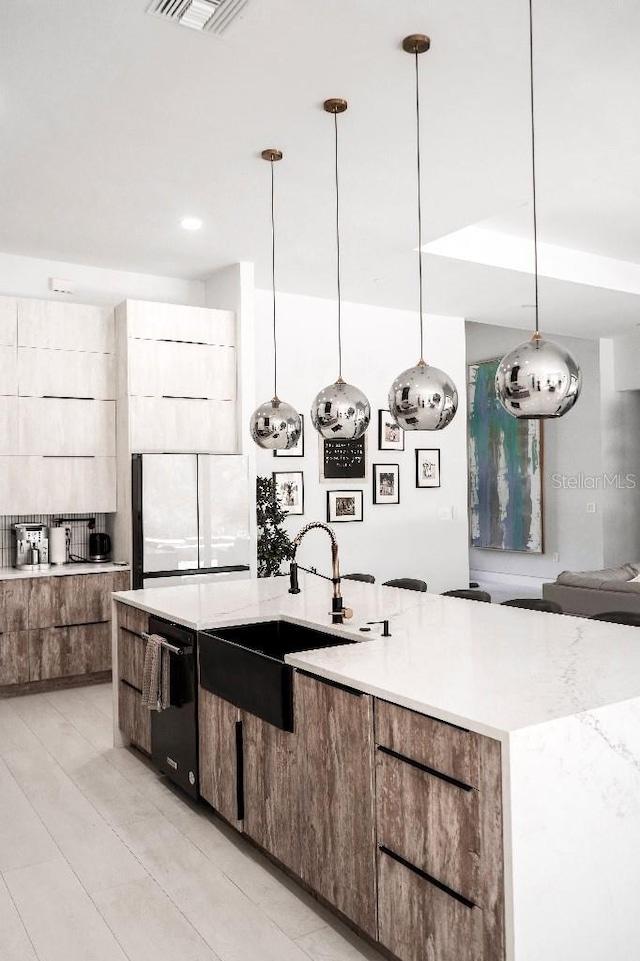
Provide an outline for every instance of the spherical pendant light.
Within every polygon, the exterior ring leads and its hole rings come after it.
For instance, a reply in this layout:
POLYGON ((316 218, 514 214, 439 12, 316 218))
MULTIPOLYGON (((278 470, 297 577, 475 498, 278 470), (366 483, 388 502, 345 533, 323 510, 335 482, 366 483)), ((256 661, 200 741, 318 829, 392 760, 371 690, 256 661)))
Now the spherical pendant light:
POLYGON ((458 404, 458 395, 454 384, 446 373, 423 362, 402 372, 394 381, 389 392, 389 408, 399 426, 404 430, 438 430, 447 426, 455 415, 458 404))
POLYGON ((311 414, 313 425, 323 438, 328 439, 337 437, 355 440, 363 435, 370 421, 371 411, 369 402, 364 394, 356 386, 346 384, 340 377, 336 382, 327 386, 317 394, 312 403, 311 414))
POLYGON ((430 37, 416 34, 405 38, 402 45, 404 50, 415 56, 417 176, 418 252, 420 343, 420 359, 417 365, 404 371, 396 377, 390 388, 388 398, 390 413, 398 425, 404 430, 440 430, 447 426, 456 414, 458 403, 458 394, 452 379, 443 371, 426 363, 423 356, 424 352, 423 271, 421 192, 419 79, 418 55, 430 49, 430 37))
POLYGON ((539 330, 537 220, 533 64, 532 0, 529 0, 529 39, 531 159, 533 211, 533 238, 535 293, 535 332, 531 340, 516 346, 503 357, 498 366, 495 381, 497 397, 506 411, 517 419, 547 419, 561 417, 572 409, 579 396, 581 387, 581 373, 577 363, 569 351, 555 343, 544 339, 539 330))
POLYGON ((262 159, 270 161, 271 167, 271 216, 272 238, 272 280, 273 314, 274 370, 274 395, 272 399, 260 405, 251 415, 249 427, 252 438, 259 447, 269 450, 288 450, 295 446, 299 439, 302 429, 301 417, 291 405, 280 400, 277 395, 277 348, 276 325, 275 251, 274 184, 274 163, 281 160, 283 156, 281 151, 270 148, 261 152, 262 159))
POLYGON ((340 260, 339 204, 338 149, 337 115, 347 110, 347 100, 332 98, 324 102, 324 110, 334 116, 335 148, 336 243, 337 255, 338 367, 339 371, 337 380, 319 391, 312 402, 310 414, 314 428, 323 438, 328 439, 339 437, 354 440, 363 436, 369 425, 371 416, 371 410, 369 401, 360 389, 345 382, 342 377, 341 303, 340 260))

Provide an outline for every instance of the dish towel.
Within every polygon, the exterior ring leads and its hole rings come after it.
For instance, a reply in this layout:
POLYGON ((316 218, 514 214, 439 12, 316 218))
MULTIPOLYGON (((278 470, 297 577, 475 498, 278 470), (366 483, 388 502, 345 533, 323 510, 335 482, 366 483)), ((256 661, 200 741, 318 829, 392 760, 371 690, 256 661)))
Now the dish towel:
POLYGON ((157 635, 150 635, 146 643, 143 670, 142 704, 150 710, 162 711, 170 707, 170 652, 163 644, 163 639, 157 635))

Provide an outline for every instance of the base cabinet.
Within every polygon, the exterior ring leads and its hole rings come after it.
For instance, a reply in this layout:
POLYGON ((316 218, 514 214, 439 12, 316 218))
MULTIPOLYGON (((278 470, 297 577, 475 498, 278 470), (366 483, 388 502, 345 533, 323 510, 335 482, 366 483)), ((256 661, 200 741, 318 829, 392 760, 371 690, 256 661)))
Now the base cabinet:
POLYGON ((223 818, 239 828, 243 819, 242 754, 242 723, 239 708, 200 687, 199 692, 199 769, 200 793, 218 812, 223 818))
POLYGON ((151 754, 151 721, 150 712, 147 707, 142 704, 142 693, 125 682, 121 681, 119 685, 119 726, 123 734, 129 741, 149 755, 151 754))
POLYGON ((51 627, 39 630, 29 631, 29 651, 30 681, 98 673, 110 670, 111 664, 111 639, 110 620, 100 622, 51 627))
POLYGON ((14 632, 0 633, 0 685, 10 685, 26 683, 29 681, 29 660, 28 631, 16 631, 14 632))

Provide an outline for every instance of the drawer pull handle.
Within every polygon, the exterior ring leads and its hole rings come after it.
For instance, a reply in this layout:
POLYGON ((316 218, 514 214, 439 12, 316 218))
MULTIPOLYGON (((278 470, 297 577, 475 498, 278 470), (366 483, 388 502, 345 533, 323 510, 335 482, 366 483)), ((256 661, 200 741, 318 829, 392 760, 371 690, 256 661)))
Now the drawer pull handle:
POLYGON ((399 863, 432 885, 466 906, 467 908, 472 909, 477 906, 474 902, 465 897, 430 875, 387 848, 381 845, 379 849, 382 853, 399 863))
POLYGON ((461 789, 468 792, 473 790, 473 787, 449 775, 447 775, 422 763, 403 755, 383 746, 378 746, 376 749, 382 753, 401 761, 430 775, 436 777, 461 789))
POLYGON ((110 622, 107 620, 95 620, 97 621, 83 622, 75 622, 63 624, 55 624, 53 628, 58 629, 77 627, 93 626, 98 625, 107 624, 110 622))

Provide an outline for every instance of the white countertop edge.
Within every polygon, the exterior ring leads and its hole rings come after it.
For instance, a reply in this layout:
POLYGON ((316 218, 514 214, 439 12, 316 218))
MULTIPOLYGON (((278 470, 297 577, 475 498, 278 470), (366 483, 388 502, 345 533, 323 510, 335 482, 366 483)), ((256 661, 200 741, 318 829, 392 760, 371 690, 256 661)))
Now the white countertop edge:
POLYGON ((0 567, 0 581, 46 577, 50 577, 104 573, 109 573, 121 571, 130 571, 129 563, 103 562, 71 562, 66 564, 54 565, 48 568, 32 570, 24 569, 18 569, 14 567, 0 567))

